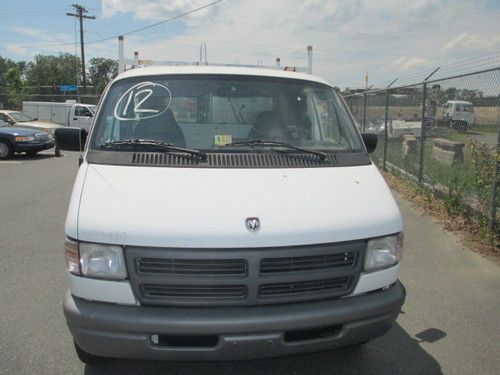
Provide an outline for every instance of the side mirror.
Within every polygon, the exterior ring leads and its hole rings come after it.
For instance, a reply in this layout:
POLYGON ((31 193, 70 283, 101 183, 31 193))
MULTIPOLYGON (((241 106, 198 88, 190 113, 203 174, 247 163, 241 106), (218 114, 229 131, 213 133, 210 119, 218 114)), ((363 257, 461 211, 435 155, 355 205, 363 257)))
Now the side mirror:
POLYGON ((55 139, 56 145, 60 150, 71 151, 83 151, 85 145, 87 134, 84 129, 76 127, 64 127, 55 129, 54 137, 55 139))
POLYGON ((378 138, 376 134, 368 133, 362 133, 361 135, 366 148, 368 153, 371 153, 375 151, 377 144, 378 138))

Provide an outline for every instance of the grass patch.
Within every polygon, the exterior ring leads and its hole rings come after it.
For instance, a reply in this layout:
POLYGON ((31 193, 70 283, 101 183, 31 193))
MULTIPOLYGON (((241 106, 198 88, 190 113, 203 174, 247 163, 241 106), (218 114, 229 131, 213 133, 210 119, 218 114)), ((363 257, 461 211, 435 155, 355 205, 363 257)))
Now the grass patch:
POLYGON ((484 235, 481 224, 473 220, 464 212, 450 210, 445 200, 439 198, 429 190, 415 183, 396 172, 382 172, 389 186, 411 202, 415 208, 423 214, 427 214, 437 220, 443 227, 446 230, 454 233, 472 250, 480 253, 484 256, 500 264, 500 244, 497 237, 496 241, 492 241, 490 237, 484 235))
MULTIPOLYGON (((454 218, 466 218, 471 222, 475 222, 475 227, 485 241, 491 243, 493 247, 498 248, 500 236, 497 214, 496 229, 492 233, 490 216, 492 207, 496 203, 497 213, 500 206, 500 194, 497 194, 496 202, 493 201, 493 188, 495 165, 495 151, 490 145, 478 142, 469 136, 464 142, 465 146, 463 150, 464 157, 462 161, 457 162, 450 166, 435 159, 433 155, 433 138, 426 139, 424 143, 423 168, 422 180, 428 188, 423 190, 431 191, 440 198, 444 209, 454 218)), ((387 139, 387 161, 400 169, 413 176, 418 176, 419 170, 420 142, 418 146, 416 152, 407 156, 403 156, 402 139, 387 139)), ((375 156, 374 160, 381 160, 383 156, 383 150, 375 156)), ((400 175, 401 179, 410 180, 409 176, 400 175)), ((460 134, 453 139, 464 136, 460 134)), ((440 138, 444 138, 444 134, 440 134, 440 138)), ((500 154, 496 156, 500 161, 500 154)), ((462 223, 463 219, 457 222, 462 223)), ((422 190, 422 186, 417 187, 422 190)))

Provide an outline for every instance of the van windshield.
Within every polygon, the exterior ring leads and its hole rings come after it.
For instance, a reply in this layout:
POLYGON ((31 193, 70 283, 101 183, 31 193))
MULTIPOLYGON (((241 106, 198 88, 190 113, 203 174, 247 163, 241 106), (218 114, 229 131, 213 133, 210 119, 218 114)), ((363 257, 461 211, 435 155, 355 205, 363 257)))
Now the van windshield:
MULTIPOLYGON (((91 149, 102 149, 102 145, 128 140, 151 140, 164 142, 175 146, 211 152, 227 151, 232 148, 231 144, 241 143, 234 146, 240 152, 252 152, 257 151, 250 141, 246 147, 241 142, 258 140, 263 141, 281 142, 308 149, 328 152, 363 151, 362 142, 342 99, 330 86, 309 81, 263 77, 241 76, 178 75, 168 76, 137 77, 132 79, 118 81, 110 87, 96 122, 91 143, 91 149)), ((111 151, 122 151, 121 147, 113 147, 111 151)))

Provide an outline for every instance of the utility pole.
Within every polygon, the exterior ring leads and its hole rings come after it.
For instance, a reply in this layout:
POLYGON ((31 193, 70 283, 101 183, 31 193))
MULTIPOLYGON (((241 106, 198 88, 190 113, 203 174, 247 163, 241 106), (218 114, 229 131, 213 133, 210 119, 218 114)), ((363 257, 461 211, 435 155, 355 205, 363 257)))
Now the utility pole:
POLYGON ((84 41, 83 19, 95 19, 95 16, 84 15, 89 12, 83 6, 76 4, 72 4, 76 11, 76 13, 66 13, 66 15, 74 17, 79 18, 80 28, 80 37, 81 53, 82 75, 82 82, 84 95, 86 91, 86 79, 85 64, 84 41))

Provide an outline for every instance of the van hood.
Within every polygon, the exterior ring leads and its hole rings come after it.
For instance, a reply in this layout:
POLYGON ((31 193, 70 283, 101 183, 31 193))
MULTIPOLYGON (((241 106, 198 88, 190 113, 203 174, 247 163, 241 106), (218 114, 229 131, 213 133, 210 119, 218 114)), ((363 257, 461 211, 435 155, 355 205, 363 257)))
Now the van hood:
POLYGON ((383 178, 374 165, 348 167, 280 169, 232 169, 140 167, 83 164, 75 184, 73 200, 80 198, 80 203, 71 202, 65 233, 83 241, 140 246, 213 248, 285 246, 335 242, 369 238, 399 232, 403 227, 401 216, 395 201, 383 178), (259 217, 261 228, 252 232, 246 228, 245 222, 248 217, 259 217), (72 207, 76 208, 77 220, 70 219, 72 207))

